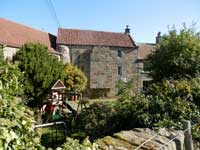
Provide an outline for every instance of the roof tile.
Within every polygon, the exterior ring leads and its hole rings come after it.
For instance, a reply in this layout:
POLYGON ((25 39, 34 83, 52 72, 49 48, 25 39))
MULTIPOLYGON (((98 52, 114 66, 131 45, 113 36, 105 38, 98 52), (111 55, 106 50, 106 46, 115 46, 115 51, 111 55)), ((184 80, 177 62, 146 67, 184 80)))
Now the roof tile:
POLYGON ((144 59, 151 53, 153 53, 151 52, 155 49, 156 45, 154 44, 144 43, 140 43, 136 46, 139 46, 138 51, 138 59, 144 59))
POLYGON ((59 28, 58 31, 57 44, 74 45, 88 45, 107 46, 112 46, 125 47, 129 47, 131 48, 136 46, 134 42, 129 35, 122 33, 109 32, 99 31, 84 30, 72 29, 67 29, 59 28))
POLYGON ((0 44, 5 44, 9 46, 14 47, 20 48, 21 46, 27 42, 38 42, 44 44, 48 46, 50 52, 55 52, 56 42, 56 36, 53 35, 46 32, 45 32, 31 28, 32 27, 25 26, 11 21, 1 18, 0 19, 0 44))

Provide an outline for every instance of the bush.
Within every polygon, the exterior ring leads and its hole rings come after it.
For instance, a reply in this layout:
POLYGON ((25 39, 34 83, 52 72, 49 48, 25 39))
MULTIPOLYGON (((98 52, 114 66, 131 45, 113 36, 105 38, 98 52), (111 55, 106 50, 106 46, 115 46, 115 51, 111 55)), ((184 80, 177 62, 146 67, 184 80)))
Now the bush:
POLYGON ((120 98, 118 101, 110 103, 94 103, 88 108, 82 111, 78 117, 76 126, 73 128, 77 128, 86 133, 92 139, 94 139, 108 135, 112 135, 113 133, 118 132, 122 130, 128 130, 134 128, 141 128, 146 127, 150 128, 159 127, 164 127, 174 129, 182 129, 182 122, 185 120, 190 120, 193 124, 198 122, 200 117, 198 107, 193 103, 193 99, 191 87, 188 85, 189 81, 185 80, 175 81, 165 81, 162 83, 154 85, 149 91, 150 95, 139 95, 131 96, 127 99, 120 98))
POLYGON ((64 83, 68 91, 71 91, 80 92, 84 90, 86 86, 87 82, 87 78, 81 70, 69 63, 68 62, 65 66, 65 72, 64 83))
POLYGON ((148 105, 148 101, 149 100, 144 97, 140 97, 138 96, 128 100, 105 103, 96 103, 92 104, 89 108, 84 109, 78 117, 76 121, 75 127, 71 128, 79 129, 83 132, 84 132, 92 139, 100 138, 105 136, 107 135, 111 135, 122 130, 126 130, 131 129, 135 127, 143 127, 148 126, 150 122, 150 118, 147 112, 148 105))
POLYGON ((34 133, 34 127, 33 129, 34 123, 33 112, 31 111, 25 106, 20 98, 14 97, 15 96, 21 91, 21 86, 18 81, 18 70, 15 66, 11 65, 5 66, 6 65, 1 65, 0 84, 0 117, 0 147, 4 149, 13 149, 17 150, 22 149, 42 149, 41 145, 40 144, 40 139, 39 135, 36 134, 38 133, 34 133))
POLYGON ((66 141, 62 146, 62 148, 58 148, 55 150, 98 150, 98 145, 94 143, 92 144, 87 137, 85 140, 81 143, 83 144, 80 144, 78 140, 70 138, 67 138, 66 141))

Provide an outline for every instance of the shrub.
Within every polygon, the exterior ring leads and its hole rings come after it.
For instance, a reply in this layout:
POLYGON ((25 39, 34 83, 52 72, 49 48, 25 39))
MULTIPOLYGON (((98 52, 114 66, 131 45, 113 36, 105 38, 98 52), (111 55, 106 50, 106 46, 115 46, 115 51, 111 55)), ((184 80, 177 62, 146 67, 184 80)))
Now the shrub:
POLYGON ((81 143, 83 144, 80 144, 78 140, 70 138, 67 138, 66 141, 62 146, 62 148, 58 148, 55 150, 98 150, 98 145, 94 143, 92 144, 87 137, 85 140, 81 143))
POLYGON ((0 117, 0 147, 4 149, 13 149, 17 150, 22 149, 42 149, 41 145, 40 144, 40 136, 35 133, 33 128, 34 124, 33 112, 28 109, 23 103, 21 99, 13 96, 15 96, 19 94, 17 92, 21 91, 21 86, 18 81, 18 77, 16 73, 17 72, 19 71, 14 69, 17 68, 11 65, 9 67, 1 65, 0 84, 0 117))
POLYGON ((86 133, 90 138, 94 139, 108 135, 112 135, 113 133, 134 128, 139 128, 146 127, 150 128, 157 127, 164 127, 174 129, 182 129, 182 122, 185 120, 190 120, 193 124, 198 122, 200 117, 198 108, 193 101, 192 91, 190 86, 189 81, 185 80, 176 81, 172 80, 173 81, 165 81, 161 83, 154 85, 149 91, 150 95, 136 95, 122 100, 122 98, 115 102, 109 103, 94 103, 88 108, 82 111, 78 117, 76 126, 74 127, 79 129, 86 133))
POLYGON ((65 66, 65 72, 64 83, 68 91, 71 91, 80 92, 84 90, 86 86, 87 82, 87 78, 81 70, 69 63, 68 62, 65 66))

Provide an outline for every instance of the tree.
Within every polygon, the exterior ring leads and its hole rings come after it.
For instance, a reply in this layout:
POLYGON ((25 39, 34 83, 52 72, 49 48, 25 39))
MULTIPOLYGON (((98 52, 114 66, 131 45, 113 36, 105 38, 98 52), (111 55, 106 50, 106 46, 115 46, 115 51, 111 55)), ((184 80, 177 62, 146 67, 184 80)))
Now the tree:
POLYGON ((65 74, 64 83, 68 91, 72 91, 79 92, 84 90, 87 84, 87 78, 81 70, 69 63, 68 62, 65 66, 65 74))
POLYGON ((167 79, 171 78, 178 79, 182 78, 195 77, 199 74, 200 70, 200 33, 196 33, 193 28, 189 28, 184 27, 184 28, 179 31, 179 32, 175 29, 169 31, 169 33, 161 37, 161 38, 154 52, 148 56, 147 60, 148 64, 146 68, 144 69, 150 72, 150 76, 155 80, 153 81, 160 81, 165 78, 167 79))
POLYGON ((36 100, 41 100, 46 93, 51 84, 57 80, 59 78, 63 79, 62 78, 64 67, 64 66, 61 61, 60 63, 54 56, 52 56, 49 54, 47 46, 37 43, 28 43, 22 46, 22 47, 17 53, 14 59, 14 60, 18 62, 18 65, 20 69, 24 74, 24 82, 23 80, 24 87, 24 91, 25 95, 29 98, 33 98, 36 100))

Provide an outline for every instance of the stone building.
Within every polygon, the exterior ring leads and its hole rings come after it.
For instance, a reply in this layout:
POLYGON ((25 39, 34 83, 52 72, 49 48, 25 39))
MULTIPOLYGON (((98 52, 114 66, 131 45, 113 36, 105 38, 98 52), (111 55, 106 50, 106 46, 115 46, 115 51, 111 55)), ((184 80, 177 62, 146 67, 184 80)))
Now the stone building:
POLYGON ((136 64, 137 68, 137 78, 138 76, 137 85, 137 89, 143 91, 145 91, 149 84, 150 84, 152 80, 153 79, 149 77, 149 73, 148 72, 144 70, 146 63, 146 59, 149 54, 151 54, 154 49, 155 49, 156 45, 157 44, 149 43, 137 43, 138 48, 137 53, 138 51, 137 56, 136 64))
POLYGON ((64 62, 70 62, 77 66, 85 73, 88 78, 88 86, 87 95, 92 97, 99 96, 114 96, 117 92, 116 88, 116 84, 118 80, 129 81, 137 71, 136 70, 135 60, 137 59, 137 47, 135 43, 129 34, 131 30, 127 27, 124 33, 105 32, 99 31, 84 30, 70 29, 58 29, 57 44, 57 50, 62 53, 69 54, 67 58, 63 57, 64 62))
MULTIPOLYGON (((151 80, 143 70, 143 68, 146 56, 155 48, 155 44, 138 43, 136 46, 136 44, 130 35, 130 30, 127 25, 124 33, 108 32, 87 30, 69 29, 58 29, 58 33, 57 37, 49 33, 45 32, 29 27, 1 18, 0 19, 0 46, 3 46, 4 57, 6 60, 10 60, 16 52, 24 43, 29 42, 38 42, 47 45, 50 53, 55 56, 64 63, 69 62, 77 66, 85 73, 88 78, 88 83, 86 92, 87 96, 96 97, 100 96, 103 97, 107 97, 113 96, 117 93, 116 84, 119 80, 127 81, 131 79, 133 76, 137 76, 137 83, 135 84, 139 92, 147 83, 147 82, 151 80)), ((155 38, 158 42, 159 37, 155 38)))
POLYGON ((156 48, 156 46, 159 42, 161 38, 161 32, 158 32, 156 37, 155 39, 155 43, 137 43, 138 48, 137 53, 138 51, 137 56, 137 60, 135 61, 137 68, 137 74, 138 78, 137 85, 137 89, 142 91, 145 92, 145 91, 149 85, 150 84, 151 84, 152 79, 149 75, 149 72, 145 71, 145 65, 147 65, 146 60, 148 55, 152 53, 156 48))
POLYGON ((0 18, 0 46, 4 47, 3 48, 4 58, 6 60, 11 60, 14 54, 15 55, 17 51, 20 47, 27 42, 37 42, 42 43, 48 46, 49 52, 59 58, 60 58, 60 53, 56 51, 55 52, 56 44, 56 36, 53 35, 49 33, 34 29, 30 27, 25 26, 21 24, 16 23, 2 18, 0 18))

